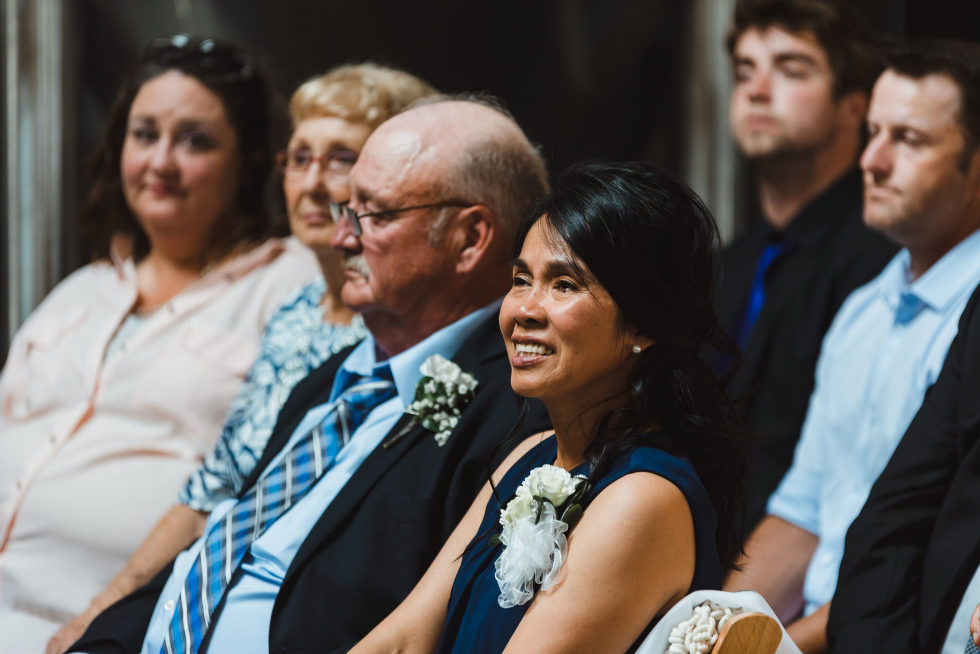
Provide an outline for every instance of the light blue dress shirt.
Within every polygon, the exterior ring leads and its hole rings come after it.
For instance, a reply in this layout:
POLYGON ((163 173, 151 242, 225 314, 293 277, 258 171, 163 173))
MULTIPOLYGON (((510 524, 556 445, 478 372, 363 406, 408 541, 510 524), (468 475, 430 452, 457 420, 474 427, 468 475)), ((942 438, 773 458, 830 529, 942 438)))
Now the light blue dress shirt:
MULTIPOLYGON (((354 474, 359 466, 392 429, 414 397, 416 385, 422 376, 419 367, 430 356, 437 353, 450 359, 479 324, 500 310, 497 301, 436 332, 423 341, 386 361, 378 361, 374 340, 370 335, 356 347, 340 367, 328 402, 311 409, 301 421, 290 438, 290 443, 309 431, 323 420, 332 402, 340 393, 350 375, 369 375, 379 367, 390 366, 397 392, 396 396, 373 410, 338 455, 333 467, 324 474, 307 495, 253 542, 231 584, 211 630, 207 650, 214 652, 267 652, 270 621, 273 605, 290 563, 308 534, 340 490, 354 474)), ((173 570, 155 606, 141 652, 145 654, 159 654, 185 579, 204 542, 203 536, 176 558, 173 570)), ((210 515, 205 533, 238 503, 236 499, 229 499, 218 505, 210 515)), ((288 445, 269 463, 268 470, 282 459, 288 445)))
POLYGON ((875 279, 852 293, 841 307, 823 341, 815 376, 815 385, 791 468, 769 500, 768 511, 818 536, 819 543, 807 569, 804 585, 805 614, 811 613, 832 598, 841 561, 846 531, 864 504, 871 489, 920 406, 925 393, 937 377, 956 331, 960 314, 980 278, 980 230, 959 243, 915 281, 910 282, 909 251, 902 249, 875 279))

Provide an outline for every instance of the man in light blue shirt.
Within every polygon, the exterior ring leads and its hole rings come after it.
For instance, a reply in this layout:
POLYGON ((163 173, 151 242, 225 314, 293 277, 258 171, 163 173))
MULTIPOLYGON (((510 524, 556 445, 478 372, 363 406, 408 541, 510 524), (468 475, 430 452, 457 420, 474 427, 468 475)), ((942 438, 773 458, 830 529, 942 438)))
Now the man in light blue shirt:
MULTIPOLYGON (((240 497, 223 503, 210 516, 204 536, 179 555, 169 571, 98 617, 74 649, 91 652, 159 652, 344 651, 391 611, 415 584, 484 482, 491 458, 518 419, 518 402, 509 385, 510 368, 497 322, 498 299, 508 289, 511 236, 525 207, 548 188, 543 161, 515 123, 504 111, 478 102, 442 99, 395 116, 372 133, 350 175, 351 204, 337 209, 339 219, 332 242, 345 256, 344 303, 361 314, 371 335, 351 351, 339 353, 297 386, 284 406, 266 451, 240 497), (405 413, 423 376, 422 365, 435 355, 450 359, 478 385, 447 438, 437 437, 405 413), (327 429, 347 435, 348 422, 339 415, 360 412, 354 400, 346 404, 340 397, 364 378, 393 391, 374 403, 339 450, 326 447, 306 456, 302 445, 326 440, 327 429), (289 489, 300 462, 324 469, 308 490, 277 515, 279 505, 248 499, 289 489), (263 510, 277 516, 268 528, 254 527, 240 563, 231 557, 237 544, 263 510), (231 578, 215 598, 186 588, 212 588, 217 577, 231 578)), ((546 426, 544 414, 533 410, 525 429, 537 431, 546 426)))
POLYGON ((870 139, 861 159, 865 185, 864 221, 904 247, 875 280, 849 295, 824 339, 812 394, 793 465, 768 503, 768 515, 749 538, 742 570, 730 574, 725 590, 752 588, 763 594, 787 625, 790 634, 803 651, 822 651, 826 646, 826 622, 843 552, 845 534, 940 370, 956 330, 958 319, 980 277, 980 166, 971 137, 977 127, 964 128, 961 115, 961 85, 947 73, 912 76, 888 68, 875 84, 868 116, 870 139))

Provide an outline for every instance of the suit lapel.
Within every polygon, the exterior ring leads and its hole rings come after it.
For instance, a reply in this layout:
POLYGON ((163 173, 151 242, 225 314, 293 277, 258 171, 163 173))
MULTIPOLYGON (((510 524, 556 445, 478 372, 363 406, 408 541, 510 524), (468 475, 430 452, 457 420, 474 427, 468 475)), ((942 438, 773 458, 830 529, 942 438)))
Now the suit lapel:
POLYGON ((956 423, 958 444, 955 461, 947 464, 953 479, 943 479, 942 483, 947 484, 938 518, 933 527, 933 533, 926 550, 920 599, 924 628, 932 631, 924 636, 938 644, 942 643, 954 614, 963 599, 963 595, 980 561, 980 543, 976 536, 977 518, 980 514, 980 436, 980 412, 976 398, 976 390, 980 385, 980 317, 977 313, 978 295, 976 291, 961 316, 959 338, 966 338, 966 346, 958 371, 961 376, 956 423))
MULTIPOLYGON (((287 572, 285 581, 289 580, 338 526, 344 524, 348 515, 357 508, 375 485, 382 482, 386 474, 412 447, 420 438, 433 437, 432 433, 420 426, 411 426, 412 415, 404 414, 381 443, 388 441, 392 435, 404 433, 388 447, 379 446, 368 456, 326 509, 298 551, 287 572)), ((462 345, 453 360, 464 370, 472 372, 478 381, 482 378, 485 362, 506 355, 495 315, 483 322, 462 345)))

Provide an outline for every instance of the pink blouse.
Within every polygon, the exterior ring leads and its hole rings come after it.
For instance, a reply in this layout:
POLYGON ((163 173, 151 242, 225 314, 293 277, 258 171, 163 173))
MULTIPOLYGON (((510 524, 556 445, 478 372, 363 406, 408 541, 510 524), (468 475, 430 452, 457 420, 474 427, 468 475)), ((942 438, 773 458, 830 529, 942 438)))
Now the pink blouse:
POLYGON ((70 275, 50 293, 15 336, 0 381, 0 652, 42 651, 47 639, 61 623, 78 613, 111 580, 162 514, 174 503, 175 493, 208 452, 220 432, 228 408, 255 355, 267 318, 294 288, 316 276, 318 267, 312 254, 293 239, 273 239, 211 271, 147 317, 116 351, 106 358, 107 347, 137 299, 136 269, 132 259, 93 263, 70 275))

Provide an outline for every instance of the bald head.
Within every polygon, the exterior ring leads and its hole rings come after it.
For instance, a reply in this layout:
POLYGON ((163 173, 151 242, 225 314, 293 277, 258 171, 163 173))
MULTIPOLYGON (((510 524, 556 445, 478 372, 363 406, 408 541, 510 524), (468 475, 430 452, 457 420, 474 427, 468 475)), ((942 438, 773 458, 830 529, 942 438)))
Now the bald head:
POLYGON ((374 155, 368 150, 372 143, 390 155, 394 147, 405 159, 405 175, 421 173, 431 177, 431 189, 437 189, 441 196, 485 205, 493 212, 502 229, 501 236, 510 240, 525 209, 536 199, 548 191, 547 172, 543 159, 513 119, 502 111, 480 102, 465 100, 441 100, 437 97, 394 117, 382 125, 364 148, 361 158, 374 155))
POLYGON ((362 314, 376 341, 391 355, 502 295, 509 285, 509 261, 514 231, 525 209, 548 189, 544 162, 512 118, 500 111, 473 101, 445 100, 411 109, 383 123, 368 139, 350 175, 351 207, 359 216, 363 233, 357 237, 346 221, 339 221, 333 241, 347 262, 347 280, 341 292, 346 304, 362 314))

